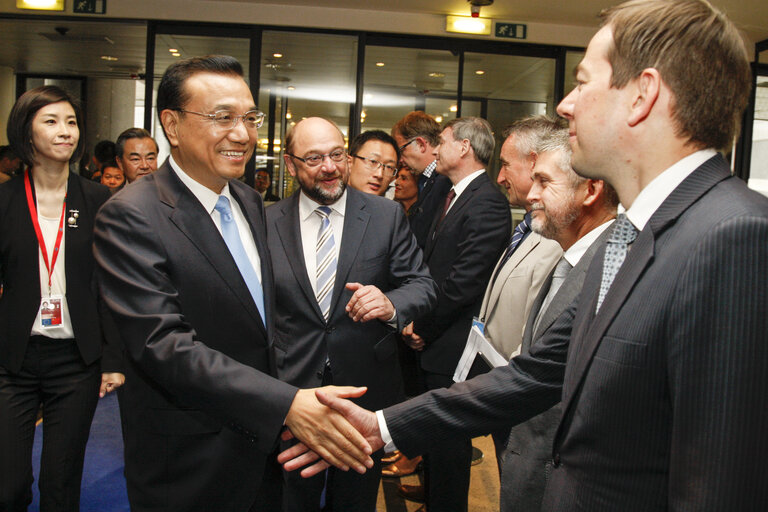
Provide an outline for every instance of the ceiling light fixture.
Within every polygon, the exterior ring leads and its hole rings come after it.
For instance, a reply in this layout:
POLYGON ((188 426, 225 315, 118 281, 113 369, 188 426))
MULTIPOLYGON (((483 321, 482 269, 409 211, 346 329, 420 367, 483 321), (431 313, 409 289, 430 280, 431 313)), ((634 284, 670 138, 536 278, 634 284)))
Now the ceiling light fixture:
POLYGON ((65 11, 65 4, 64 0, 16 0, 16 7, 22 9, 57 11, 65 11))
POLYGON ((491 20, 488 18, 484 18, 461 16, 446 16, 446 32, 485 35, 491 35, 491 20))
POLYGON ((439 72, 431 72, 427 75, 430 77, 435 78, 443 78, 446 76, 445 73, 439 72))
POLYGON ((117 61, 118 59, 118 58, 113 56, 107 55, 103 55, 100 57, 102 60, 109 61, 117 61))
POLYGON ((376 62, 376 66, 379 67, 384 67, 385 65, 385 63, 383 62, 376 62))
POLYGON ((449 108, 450 112, 457 112, 457 105, 451 105, 449 108))
POLYGON ((182 55, 178 52, 175 52, 171 54, 173 55, 171 56, 175 57, 179 57, 182 55))
POLYGON ((170 48, 167 50, 171 53, 179 52, 178 51, 178 49, 174 48, 170 48))
POLYGON ((483 70, 476 70, 475 73, 477 75, 484 75, 485 73, 485 71, 483 70))
POLYGON ((283 56, 283 54, 281 53, 273 53, 272 57, 273 56, 275 58, 282 58, 283 56))

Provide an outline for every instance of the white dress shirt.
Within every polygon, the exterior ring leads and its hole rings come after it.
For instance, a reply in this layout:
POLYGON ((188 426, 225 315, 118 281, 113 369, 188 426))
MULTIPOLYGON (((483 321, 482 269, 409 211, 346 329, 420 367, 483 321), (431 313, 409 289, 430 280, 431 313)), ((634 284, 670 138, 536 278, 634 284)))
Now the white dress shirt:
POLYGON ((232 197, 229 185, 224 186, 219 195, 193 179, 182 170, 172 157, 169 157, 169 162, 172 169, 183 183, 199 201, 211 217, 218 231, 222 234, 221 219, 220 214, 214 209, 220 195, 229 199, 233 216, 246 254, 260 282, 263 283, 260 259, 250 227, 237 201, 232 197))
MULTIPOLYGON (((65 272, 67 224, 65 219, 60 247, 51 278, 51 295, 59 295, 63 297, 61 307, 62 320, 60 326, 42 327, 40 307, 32 326, 31 335, 39 335, 55 339, 66 339, 75 338, 66 297, 66 272, 65 272)), ((52 261, 52 257, 61 217, 51 218, 42 216, 38 210, 38 219, 47 253, 49 265, 52 261)), ((43 300, 49 296, 48 279, 48 272, 43 258, 42 247, 38 249, 39 273, 41 296, 43 300)))
MULTIPOLYGON (((317 260, 316 249, 317 237, 321 226, 322 220, 320 216, 314 212, 318 207, 323 206, 311 199, 302 191, 299 198, 299 212, 300 230, 304 259, 309 279, 314 293, 317 294, 316 275, 317 260)), ((329 220, 333 231, 334 247, 337 263, 339 259, 339 250, 343 237, 344 218, 346 209, 347 191, 345 190, 341 197, 334 203, 328 206, 331 210, 329 220)))

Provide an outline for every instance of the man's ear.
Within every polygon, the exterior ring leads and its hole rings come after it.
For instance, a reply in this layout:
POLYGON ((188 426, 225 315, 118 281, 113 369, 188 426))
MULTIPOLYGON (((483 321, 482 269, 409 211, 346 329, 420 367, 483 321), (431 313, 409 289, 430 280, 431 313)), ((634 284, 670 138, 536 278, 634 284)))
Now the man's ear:
POLYGON ((161 113, 160 117, 162 125, 169 142, 172 147, 178 147, 179 143, 179 139, 177 131, 178 130, 179 120, 178 118, 179 112, 168 109, 164 109, 161 113))
POLYGON ((284 153, 283 156, 286 168, 292 177, 296 177, 296 171, 293 160, 288 154, 284 153))
POLYGON ((585 185, 585 190, 586 194, 582 202, 582 206, 591 206, 595 204, 602 194, 604 186, 604 182, 600 180, 587 179, 585 185))
POLYGON ((659 97, 662 82, 660 74, 658 70, 654 68, 646 68, 641 72, 639 76, 630 82, 626 87, 630 87, 633 94, 632 103, 628 120, 628 124, 633 127, 647 118, 650 114, 659 97))

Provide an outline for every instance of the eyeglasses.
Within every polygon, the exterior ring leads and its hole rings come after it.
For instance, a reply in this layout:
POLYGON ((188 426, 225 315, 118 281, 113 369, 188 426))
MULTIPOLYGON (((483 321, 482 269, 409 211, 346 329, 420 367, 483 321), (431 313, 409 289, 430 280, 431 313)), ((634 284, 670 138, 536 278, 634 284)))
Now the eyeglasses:
POLYGON ((193 114, 208 118, 213 121, 216 126, 228 130, 232 129, 236 126, 238 119, 242 119, 244 126, 248 129, 256 129, 262 126, 265 114, 257 110, 252 110, 240 115, 228 110, 220 110, 210 114, 203 113, 179 109, 175 109, 176 111, 193 114))
POLYGON ((398 172, 398 167, 389 164, 385 164, 379 161, 369 158, 357 155, 351 155, 355 158, 357 158, 363 161, 365 167, 372 171, 377 171, 383 168, 389 176, 393 176, 398 172))
POLYGON ((346 151, 342 149, 338 149, 328 154, 311 154, 303 158, 292 154, 286 153, 289 157, 302 161, 310 167, 314 167, 320 165, 327 156, 334 162, 342 162, 346 157, 346 151))
POLYGON ((402 152, 406 147, 412 143, 417 140, 418 137, 411 139, 399 147, 400 152, 402 152))

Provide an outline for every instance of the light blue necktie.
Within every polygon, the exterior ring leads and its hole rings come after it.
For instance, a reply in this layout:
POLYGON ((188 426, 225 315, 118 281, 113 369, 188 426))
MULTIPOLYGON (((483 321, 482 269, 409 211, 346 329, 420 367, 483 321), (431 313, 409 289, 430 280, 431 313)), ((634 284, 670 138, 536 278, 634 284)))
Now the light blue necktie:
POLYGON ((328 206, 320 206, 314 211, 321 219, 321 224, 318 234, 316 246, 316 300, 325 319, 328 320, 329 316, 332 294, 336 275, 337 261, 334 246, 335 245, 332 227, 329 218, 331 210, 328 206))
POLYGON ((265 325, 264 300, 261 283, 245 251, 244 247, 240 238, 238 229, 233 217, 230 205, 229 198, 220 195, 214 209, 220 213, 222 233, 225 242, 247 286, 265 325))
POLYGON ((608 239, 605 251, 602 277, 595 314, 599 311, 605 297, 627 255, 629 246, 635 239, 638 235, 638 231, 624 213, 618 215, 614 224, 612 233, 608 239))

